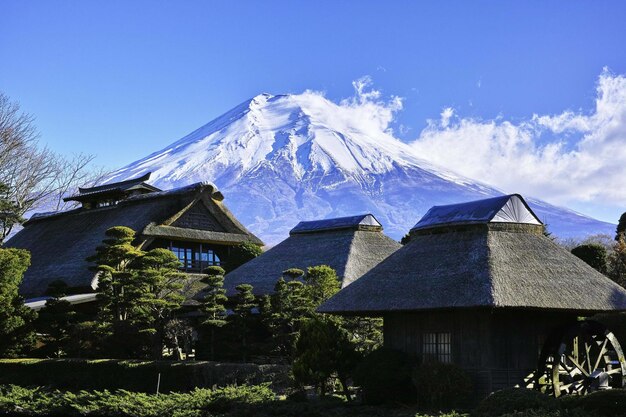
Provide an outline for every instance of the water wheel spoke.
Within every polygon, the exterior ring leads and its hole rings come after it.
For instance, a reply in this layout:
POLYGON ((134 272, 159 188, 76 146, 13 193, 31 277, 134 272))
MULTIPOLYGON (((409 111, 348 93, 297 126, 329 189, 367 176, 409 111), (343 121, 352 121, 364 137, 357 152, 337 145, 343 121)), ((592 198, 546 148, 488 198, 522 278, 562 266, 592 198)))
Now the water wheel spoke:
POLYGON ((567 357, 577 369, 587 377, 589 376, 589 373, 585 370, 583 366, 578 363, 571 355, 567 355, 567 357))
MULTIPOLYGON (((605 338, 601 346, 600 351, 600 352, 594 365, 594 370, 599 368, 600 363, 604 357, 605 352, 607 351, 606 347, 608 342, 608 339, 605 338)), ((605 360, 606 362, 606 357, 605 360)))
POLYGON ((581 364, 587 371, 590 375, 592 373, 590 359, 590 352, 591 346, 587 343, 585 341, 585 345, 584 356, 582 359, 581 364))
POLYGON ((622 372, 621 368, 616 368, 608 371, 606 371, 606 374, 611 375, 617 374, 621 374, 622 372))

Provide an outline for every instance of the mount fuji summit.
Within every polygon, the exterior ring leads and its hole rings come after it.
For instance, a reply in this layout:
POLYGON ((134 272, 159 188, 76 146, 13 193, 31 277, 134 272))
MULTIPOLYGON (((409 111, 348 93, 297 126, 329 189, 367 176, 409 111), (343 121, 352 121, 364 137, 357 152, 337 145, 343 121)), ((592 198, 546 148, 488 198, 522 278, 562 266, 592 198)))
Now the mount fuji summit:
MULTIPOLYGON (((386 123, 354 107, 334 103, 317 93, 306 92, 298 95, 276 95, 262 94, 240 105, 163 149, 113 172, 105 182, 120 181, 151 172, 151 183, 164 190, 202 181, 213 182, 224 192, 226 204, 241 222, 270 245, 281 241, 299 221, 371 213, 384 225, 386 233, 399 240, 432 205, 448 204, 502 195, 502 191, 462 176, 424 160, 410 146, 395 138, 386 127, 386 123)), ((534 211, 556 236, 563 238, 614 232, 614 225, 525 196, 534 211)), ((513 193, 517 190, 504 190, 513 193)))

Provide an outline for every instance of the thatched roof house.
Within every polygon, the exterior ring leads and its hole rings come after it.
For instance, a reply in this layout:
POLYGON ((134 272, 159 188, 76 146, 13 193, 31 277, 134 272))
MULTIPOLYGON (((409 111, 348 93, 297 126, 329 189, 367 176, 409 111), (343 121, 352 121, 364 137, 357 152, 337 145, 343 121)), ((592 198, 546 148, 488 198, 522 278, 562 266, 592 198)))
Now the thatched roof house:
POLYGON ((435 361, 453 363, 465 370, 472 378, 476 399, 498 389, 530 384, 557 395, 572 392, 583 393, 599 382, 597 375, 605 375, 611 386, 623 387, 626 363, 619 347, 605 329, 590 332, 591 325, 583 325, 576 318, 600 312, 626 310, 626 291, 545 236, 543 226, 520 195, 510 195, 467 203, 434 207, 411 229, 409 242, 348 287, 344 288, 320 307, 319 311, 327 313, 383 316, 384 320, 384 345, 411 354, 419 361, 435 361), (588 373, 591 377, 581 378, 570 358, 579 358, 580 363, 597 364, 588 373))
POLYGON ((342 287, 346 287, 401 247, 399 243, 384 235, 382 226, 371 214, 322 220, 300 222, 291 230, 288 238, 258 257, 227 274, 225 278, 225 285, 229 294, 233 294, 237 285, 245 283, 252 284, 257 295, 272 293, 277 280, 281 277, 283 271, 290 268, 299 268, 304 270, 308 267, 325 264, 335 269, 342 282, 342 287))
POLYGON ((410 242, 366 274, 357 282, 340 292, 321 307, 320 311, 331 313, 379 313, 391 311, 409 311, 474 307, 551 309, 587 312, 626 310, 626 291, 548 238, 543 235, 543 226, 520 195, 510 195, 467 203, 432 207, 412 229, 410 242))
POLYGON ((222 203, 223 196, 212 183, 200 183, 167 191, 162 191, 144 182, 150 175, 132 180, 81 190, 78 195, 68 198, 82 203, 82 207, 70 211, 34 216, 24 224, 24 228, 7 242, 7 246, 26 249, 32 253, 32 265, 26 272, 20 291, 25 298, 42 296, 50 283, 56 280, 62 280, 75 291, 92 291, 97 285, 96 278, 85 258, 95 253, 95 248, 100 245, 108 228, 115 226, 128 226, 138 233, 137 244, 144 249, 159 247, 169 248, 177 254, 186 272, 199 272, 207 265, 228 263, 229 248, 246 241, 262 244, 260 240, 244 227, 222 203))

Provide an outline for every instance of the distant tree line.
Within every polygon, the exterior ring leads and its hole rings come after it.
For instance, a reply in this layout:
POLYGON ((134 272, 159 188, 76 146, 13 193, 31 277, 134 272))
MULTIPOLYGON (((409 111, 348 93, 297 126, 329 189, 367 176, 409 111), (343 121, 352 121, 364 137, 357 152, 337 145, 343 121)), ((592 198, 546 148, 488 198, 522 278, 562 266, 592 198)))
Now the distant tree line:
POLYGON ((607 276, 620 285, 626 288, 626 214, 625 212, 620 217, 612 245, 607 242, 610 237, 605 239, 597 238, 592 238, 572 248, 571 252, 599 272, 607 276))

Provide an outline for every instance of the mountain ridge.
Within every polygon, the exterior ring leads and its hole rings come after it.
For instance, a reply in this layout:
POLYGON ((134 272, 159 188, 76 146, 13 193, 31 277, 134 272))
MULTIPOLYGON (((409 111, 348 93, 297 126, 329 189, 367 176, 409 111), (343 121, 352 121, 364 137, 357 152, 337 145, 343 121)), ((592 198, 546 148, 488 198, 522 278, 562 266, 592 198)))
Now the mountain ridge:
MULTIPOLYGON (((465 177, 431 163, 417 155, 412 148, 394 137, 381 121, 346 106, 338 105, 315 93, 306 92, 301 94, 279 95, 261 94, 247 100, 169 145, 112 173, 105 182, 113 182, 152 172, 151 183, 163 189, 178 187, 199 181, 212 181, 225 193, 227 205, 244 224, 270 244, 279 242, 298 221, 349 215, 371 212, 382 222, 388 234, 397 239, 407 232, 432 205, 454 203, 504 194, 501 190, 465 177)), ((527 198, 541 219, 549 224, 551 230, 560 237, 582 236, 597 233, 610 233, 615 226, 536 199, 527 198)))

